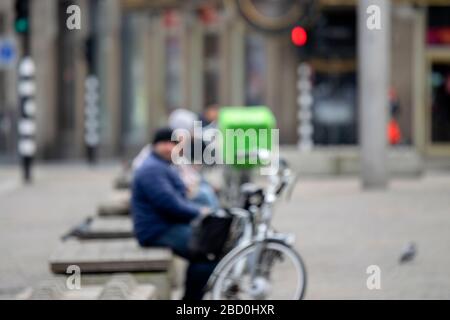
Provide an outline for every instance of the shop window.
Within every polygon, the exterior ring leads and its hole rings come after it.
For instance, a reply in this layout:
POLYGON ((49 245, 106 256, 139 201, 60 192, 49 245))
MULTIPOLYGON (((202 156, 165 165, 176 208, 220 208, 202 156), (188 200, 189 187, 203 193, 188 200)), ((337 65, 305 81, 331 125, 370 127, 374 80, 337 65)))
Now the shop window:
POLYGON ((428 19, 427 42, 430 45, 450 45, 450 8, 441 6, 437 7, 432 6, 428 8, 428 19))
POLYGON ((313 107, 314 145, 353 145, 357 143, 357 102, 356 43, 356 13, 354 9, 334 9, 332 10, 324 10, 319 18, 313 34, 314 41, 311 50, 310 62, 314 70, 313 85, 314 103, 313 107))
MULTIPOLYGON (((434 62, 431 67, 430 79, 432 99, 430 109, 430 125, 431 142, 437 144, 446 144, 450 143, 450 62, 434 62)), ((429 7, 428 12, 427 44, 435 46, 450 46, 450 8, 444 7, 429 7)))
POLYGON ((313 108, 314 140, 315 145, 349 145, 356 144, 357 137, 356 133, 356 77, 354 73, 332 75, 325 73, 316 73, 314 84, 314 97, 315 103, 313 108))
POLYGON ((432 67, 431 76, 432 95, 431 116, 431 139, 433 143, 450 143, 450 64, 435 63, 432 67))

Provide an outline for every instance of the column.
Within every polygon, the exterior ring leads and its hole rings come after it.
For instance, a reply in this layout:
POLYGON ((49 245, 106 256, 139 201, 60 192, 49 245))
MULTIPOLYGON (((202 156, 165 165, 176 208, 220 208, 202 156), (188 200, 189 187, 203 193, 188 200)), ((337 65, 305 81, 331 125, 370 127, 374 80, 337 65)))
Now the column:
POLYGON ((56 154, 55 145, 56 147, 57 127, 55 120, 55 115, 57 111, 56 69, 57 65, 57 1, 51 0, 43 0, 39 1, 31 1, 31 43, 32 54, 36 67, 36 103, 37 107, 36 120, 36 137, 38 157, 50 157, 56 154))
POLYGON ((358 9, 359 51, 359 91, 360 125, 361 163, 361 175, 363 187, 367 189, 382 189, 387 187, 388 179, 387 156, 387 141, 386 134, 388 103, 388 95, 390 55, 390 0, 360 0, 358 9), (368 7, 374 5, 380 9, 381 28, 372 30, 368 28, 367 21, 371 14, 367 12, 368 7))
POLYGON ((121 94, 120 49, 121 1, 117 0, 100 0, 99 5, 98 29, 99 33, 98 68, 100 83, 102 116, 101 123, 101 149, 100 153, 107 156, 116 155, 119 146, 120 130, 120 111, 121 94))

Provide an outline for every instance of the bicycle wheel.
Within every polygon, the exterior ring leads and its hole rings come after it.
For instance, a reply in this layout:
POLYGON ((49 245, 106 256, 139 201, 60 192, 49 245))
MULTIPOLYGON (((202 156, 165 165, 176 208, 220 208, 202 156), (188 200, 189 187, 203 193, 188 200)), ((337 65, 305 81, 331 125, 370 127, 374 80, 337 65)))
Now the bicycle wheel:
POLYGON ((221 265, 220 269, 215 271, 216 277, 210 292, 212 299, 217 300, 299 300, 303 298, 306 286, 306 271, 302 260, 298 253, 284 243, 273 241, 262 242, 249 245, 230 257, 221 265))

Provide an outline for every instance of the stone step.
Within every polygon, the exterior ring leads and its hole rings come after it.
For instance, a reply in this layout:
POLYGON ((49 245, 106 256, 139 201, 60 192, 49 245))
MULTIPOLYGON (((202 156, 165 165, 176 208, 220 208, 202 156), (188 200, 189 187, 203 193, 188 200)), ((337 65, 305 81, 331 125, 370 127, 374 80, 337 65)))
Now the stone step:
POLYGON ((163 248, 141 248, 134 239, 124 240, 104 240, 80 241, 71 239, 60 244, 59 246, 50 258, 50 268, 53 273, 58 274, 65 274, 68 267, 73 265, 78 266, 83 274, 92 273, 104 273, 143 272, 168 271, 171 267, 173 255, 170 250, 163 248))
POLYGON ((100 285, 84 285, 79 288, 71 290, 69 289, 63 279, 54 279, 41 282, 34 288, 28 288, 19 294, 15 299, 22 300, 154 300, 158 298, 156 287, 150 284, 139 284, 133 276, 129 274, 119 274, 111 277, 109 281, 104 286, 100 285))
MULTIPOLYGON (((286 159, 293 170, 303 176, 353 175, 359 174, 360 170, 360 149, 356 147, 317 147, 309 152, 301 152, 297 147, 281 147, 280 153, 282 157, 286 159)), ((387 164, 389 172, 394 176, 418 176, 422 174, 424 170, 424 163, 422 158, 415 148, 404 146, 389 148, 387 155, 387 164)))

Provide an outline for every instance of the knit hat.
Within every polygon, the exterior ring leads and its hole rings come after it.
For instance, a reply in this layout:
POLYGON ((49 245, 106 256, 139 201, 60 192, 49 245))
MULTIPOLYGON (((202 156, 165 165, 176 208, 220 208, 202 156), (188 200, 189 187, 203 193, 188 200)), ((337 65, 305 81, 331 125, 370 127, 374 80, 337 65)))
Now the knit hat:
POLYGON ((169 117, 169 127, 175 130, 178 129, 182 129, 186 130, 191 131, 194 129, 194 125, 195 121, 198 121, 198 115, 191 111, 184 109, 178 109, 171 113, 169 117))
POLYGON ((170 128, 160 128, 162 129, 158 129, 155 134, 153 140, 153 145, 154 145, 160 142, 174 142, 175 144, 175 141, 172 141, 173 130, 170 128))

